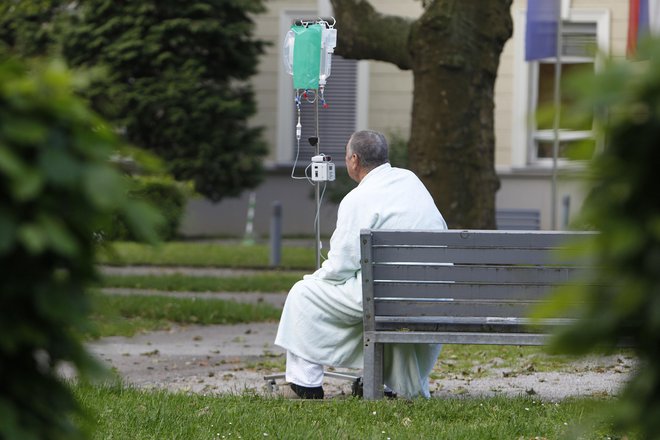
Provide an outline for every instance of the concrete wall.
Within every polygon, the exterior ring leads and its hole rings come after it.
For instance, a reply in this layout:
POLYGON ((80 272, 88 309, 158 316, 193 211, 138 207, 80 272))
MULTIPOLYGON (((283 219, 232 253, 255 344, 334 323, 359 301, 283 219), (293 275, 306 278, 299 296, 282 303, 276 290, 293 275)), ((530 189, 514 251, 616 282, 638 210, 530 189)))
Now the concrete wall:
MULTIPOLYGON (((305 181, 294 181, 285 173, 271 173, 256 190, 256 207, 253 228, 258 237, 266 239, 269 235, 273 202, 278 201, 282 204, 283 215, 282 224, 282 233, 287 236, 313 236, 316 211, 316 205, 312 186, 305 181)), ((194 199, 189 202, 180 230, 180 234, 187 237, 209 237, 224 236, 241 237, 245 234, 250 191, 246 191, 240 197, 227 199, 215 204, 203 199, 194 199)), ((531 172, 500 173, 501 186, 496 198, 497 209, 537 209, 541 214, 541 229, 551 229, 551 178, 546 172, 531 172)), ((564 175, 558 177, 557 184, 556 224, 558 229, 563 229, 566 211, 563 202, 566 196, 570 199, 568 214, 571 219, 575 217, 584 199, 585 193, 582 180, 576 175, 564 175)), ((328 237, 335 228, 337 205, 325 200, 321 204, 320 222, 322 235, 328 237)))
MULTIPOLYGON (((547 230, 552 229, 551 215, 552 211, 552 182, 551 175, 546 172, 539 172, 530 171, 526 172, 507 172, 499 174, 501 186, 496 196, 496 209, 531 209, 538 210, 541 215, 541 229, 547 230)), ((555 229, 565 229, 566 223, 574 219, 584 201, 585 193, 584 181, 576 174, 567 174, 557 177, 555 213, 556 217, 555 229), (566 210, 564 202, 568 196, 569 205, 566 210)))
MULTIPOLYGON (((314 187, 305 181, 291 179, 289 172, 272 171, 256 191, 256 207, 254 215, 254 232, 261 237, 267 237, 269 233, 273 202, 278 201, 282 204, 282 233, 289 236, 302 235, 313 236, 316 211, 316 204, 314 196, 314 187)), ((211 236, 243 236, 245 232, 250 191, 245 191, 240 197, 226 199, 218 203, 212 203, 205 199, 190 199, 180 230, 180 234, 188 237, 211 236)), ((336 205, 324 200, 321 205, 320 220, 322 235, 331 235, 336 223, 336 205)))

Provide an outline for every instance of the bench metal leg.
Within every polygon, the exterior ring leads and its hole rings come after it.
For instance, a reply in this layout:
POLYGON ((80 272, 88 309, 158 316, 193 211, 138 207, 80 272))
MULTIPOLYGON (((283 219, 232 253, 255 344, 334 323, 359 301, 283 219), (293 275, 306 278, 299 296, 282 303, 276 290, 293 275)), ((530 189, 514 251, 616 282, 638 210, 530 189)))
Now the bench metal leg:
POLYGON ((383 379, 383 344, 372 342, 366 339, 364 350, 364 369, 363 373, 364 399, 369 400, 382 399, 384 394, 383 379))
POLYGON ((266 381, 267 385, 268 391, 272 393, 276 392, 278 390, 278 386, 276 380, 279 379, 284 379, 285 377, 285 373, 275 373, 277 374, 273 374, 264 376, 264 380, 266 381))

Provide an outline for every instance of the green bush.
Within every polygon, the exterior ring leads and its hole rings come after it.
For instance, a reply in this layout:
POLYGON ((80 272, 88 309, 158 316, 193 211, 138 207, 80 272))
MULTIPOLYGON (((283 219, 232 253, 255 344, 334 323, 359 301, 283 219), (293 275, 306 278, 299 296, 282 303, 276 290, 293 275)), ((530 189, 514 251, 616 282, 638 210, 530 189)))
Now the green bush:
POLYGON ((158 215, 146 205, 126 198, 127 181, 108 161, 118 142, 111 129, 90 111, 72 92, 80 78, 72 78, 62 63, 28 65, 0 54, 0 269, 0 413, 0 439, 70 439, 83 437, 69 417, 79 408, 70 390, 58 374, 58 368, 66 361, 84 378, 95 372, 97 365, 84 349, 78 337, 87 325, 88 302, 87 287, 98 279, 95 268, 95 233, 116 213, 122 217, 132 232, 142 239, 155 240, 154 229, 158 215))
MULTIPOLYGON (((143 201, 155 207, 164 219, 163 223, 155 230, 160 240, 167 241, 175 238, 184 213, 188 194, 192 191, 183 184, 168 176, 136 176, 131 178, 131 187, 127 194, 131 199, 143 201)), ((126 225, 119 216, 115 216, 115 220, 104 236, 107 240, 133 241, 137 238, 126 225)))
POLYGON ((151 0, 122 2, 111 0, 89 0, 82 2, 69 2, 68 8, 61 8, 68 17, 66 29, 59 37, 62 44, 62 53, 71 67, 104 68, 109 74, 92 83, 86 93, 95 109, 121 130, 128 142, 154 152, 164 159, 169 172, 179 181, 194 181, 195 191, 214 201, 238 195, 246 188, 254 188, 263 178, 262 159, 268 151, 259 128, 247 123, 257 110, 253 89, 247 80, 256 73, 259 57, 263 52, 265 43, 254 37, 254 23, 251 17, 265 10, 261 0, 222 1, 210 0, 151 0))
POLYGON ((579 220, 579 228, 592 228, 600 232, 578 248, 583 255, 593 259, 599 269, 578 285, 565 289, 555 303, 582 300, 584 306, 577 311, 582 319, 557 336, 555 347, 575 353, 585 353, 596 348, 613 347, 624 337, 632 344, 641 364, 622 394, 618 414, 621 429, 641 428, 642 438, 660 438, 660 193, 658 189, 658 169, 660 162, 660 39, 640 48, 639 54, 647 60, 635 63, 628 61, 610 62, 600 75, 583 79, 576 84, 582 96, 578 110, 584 115, 592 115, 595 108, 598 124, 606 141, 605 151, 594 158, 589 167, 590 191, 579 220))
POLYGON ((0 46, 6 45, 13 53, 25 57, 57 54, 64 57, 69 66, 106 72, 94 79, 84 92, 94 108, 117 128, 127 142, 152 151, 164 159, 167 170, 179 181, 193 181, 197 192, 214 201, 238 195, 246 188, 253 188, 263 180, 262 160, 268 151, 260 128, 248 123, 258 107, 248 79, 257 72, 260 57, 268 43, 255 37, 255 15, 265 11, 263 0, 154 0, 132 1, 97 0, 77 1, 55 0, 2 0, 0 4, 0 46))

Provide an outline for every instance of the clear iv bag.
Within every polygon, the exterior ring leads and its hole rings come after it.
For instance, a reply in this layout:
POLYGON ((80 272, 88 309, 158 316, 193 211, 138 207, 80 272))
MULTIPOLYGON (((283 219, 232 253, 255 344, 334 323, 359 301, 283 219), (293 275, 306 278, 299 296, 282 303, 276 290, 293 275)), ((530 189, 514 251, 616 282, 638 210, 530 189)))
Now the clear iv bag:
POLYGON ((325 85, 327 79, 331 73, 332 54, 336 46, 337 34, 337 30, 333 28, 328 29, 323 29, 322 36, 322 45, 319 81, 320 85, 325 85))
POLYGON ((315 24, 310 26, 293 25, 284 38, 282 59, 286 72, 294 77, 294 88, 307 89, 316 89, 321 85, 325 85, 331 71, 332 54, 336 45, 337 35, 336 29, 315 24))
POLYGON ((293 57, 295 41, 295 32, 291 28, 287 33, 284 40, 283 49, 283 61, 285 69, 288 74, 293 75, 293 57))

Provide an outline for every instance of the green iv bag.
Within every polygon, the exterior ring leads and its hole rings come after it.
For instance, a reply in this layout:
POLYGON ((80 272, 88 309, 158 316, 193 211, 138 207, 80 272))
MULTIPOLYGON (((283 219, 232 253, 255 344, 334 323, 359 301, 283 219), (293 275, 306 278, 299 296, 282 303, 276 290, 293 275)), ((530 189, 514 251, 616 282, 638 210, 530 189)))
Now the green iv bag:
POLYGON ((319 85, 322 32, 322 26, 318 24, 306 26, 292 26, 291 29, 295 34, 295 40, 293 54, 293 75, 294 89, 318 89, 319 85))

